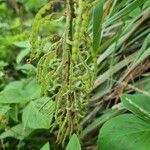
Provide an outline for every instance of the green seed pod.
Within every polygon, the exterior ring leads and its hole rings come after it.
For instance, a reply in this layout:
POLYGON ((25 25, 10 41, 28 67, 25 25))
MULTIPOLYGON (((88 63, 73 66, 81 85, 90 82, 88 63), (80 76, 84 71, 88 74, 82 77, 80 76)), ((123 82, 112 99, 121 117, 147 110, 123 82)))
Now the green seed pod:
POLYGON ((75 24, 76 26, 75 27, 74 42, 72 50, 72 59, 75 63, 76 61, 78 56, 76 55, 78 55, 78 51, 80 40, 80 25, 82 21, 82 10, 83 12, 82 2, 83 1, 79 0, 79 7, 77 11, 78 11, 77 14, 77 16, 75 24))
POLYGON ((89 13, 88 9, 86 10, 85 11, 82 16, 83 19, 81 27, 80 36, 82 39, 85 32, 86 33, 87 33, 89 21, 89 13))
POLYGON ((100 1, 101 0, 96 0, 92 2, 87 4, 87 7, 90 8, 96 6, 100 1))
POLYGON ((36 58, 36 49, 38 49, 38 39, 37 41, 38 37, 38 33, 39 31, 40 25, 44 23, 45 21, 50 19, 52 15, 49 15, 43 18, 42 17, 46 12, 46 11, 51 9, 52 7, 52 3, 49 3, 47 4, 41 8, 37 14, 36 13, 35 20, 33 22, 32 29, 31 38, 30 36, 31 49, 31 53, 30 58, 32 59, 36 58))

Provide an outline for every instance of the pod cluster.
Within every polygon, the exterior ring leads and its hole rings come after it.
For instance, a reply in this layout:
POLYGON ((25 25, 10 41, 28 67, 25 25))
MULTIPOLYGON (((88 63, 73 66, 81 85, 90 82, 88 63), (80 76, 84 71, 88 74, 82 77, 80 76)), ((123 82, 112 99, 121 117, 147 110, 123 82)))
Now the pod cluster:
POLYGON ((55 107, 54 120, 51 126, 51 131, 55 131, 57 138, 57 142, 64 145, 66 141, 74 133, 80 134, 82 130, 80 123, 81 119, 85 116, 88 105, 89 94, 93 86, 96 74, 97 66, 96 62, 96 58, 93 52, 92 47, 92 39, 89 33, 88 28, 89 30, 91 12, 90 7, 93 7, 97 1, 90 2, 83 0, 78 0, 80 1, 70 3, 70 0, 67 0, 67 7, 65 11, 66 16, 64 21, 66 22, 66 26, 62 27, 64 31, 60 38, 57 39, 55 34, 51 33, 47 37, 42 37, 39 35, 39 31, 42 24, 49 22, 55 21, 59 19, 54 17, 55 12, 52 12, 54 3, 53 2, 49 3, 40 10, 37 14, 33 23, 32 33, 30 38, 31 48, 31 60, 38 59, 37 68, 37 79, 41 87, 41 95, 45 95, 51 97, 49 98, 55 102, 55 107), (49 41, 50 45, 48 49, 45 53, 43 50, 45 46, 49 41), (49 10, 50 14, 46 12, 49 10), (74 14, 74 16, 70 15, 74 14))

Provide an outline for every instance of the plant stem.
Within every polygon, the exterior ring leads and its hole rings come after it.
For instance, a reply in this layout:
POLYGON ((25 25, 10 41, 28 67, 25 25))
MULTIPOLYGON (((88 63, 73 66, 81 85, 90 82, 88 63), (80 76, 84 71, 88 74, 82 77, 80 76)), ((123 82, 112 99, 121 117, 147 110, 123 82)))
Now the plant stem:
MULTIPOLYGON (((68 40, 71 41, 73 40, 73 25, 74 11, 73 4, 73 0, 68 0, 69 14, 68 13, 69 17, 69 27, 68 36, 68 40)), ((70 80, 70 71, 71 59, 72 49, 72 45, 68 44, 68 49, 69 47, 68 52, 68 63, 67 61, 68 65, 68 69, 66 70, 68 70, 67 81, 69 86, 70 80)))

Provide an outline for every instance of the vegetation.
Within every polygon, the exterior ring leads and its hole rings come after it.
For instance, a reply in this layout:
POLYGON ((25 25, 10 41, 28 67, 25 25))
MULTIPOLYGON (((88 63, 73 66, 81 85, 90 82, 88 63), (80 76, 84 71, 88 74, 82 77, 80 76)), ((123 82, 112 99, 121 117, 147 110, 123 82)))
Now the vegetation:
POLYGON ((150 66, 150 7, 150 2, 146 0, 75 0, 56 0, 52 1, 44 0, 0 0, 0 91, 0 149, 5 150, 57 150, 61 149, 70 150, 108 150, 112 149, 117 150, 148 150, 150 146, 150 76, 149 72, 150 66))

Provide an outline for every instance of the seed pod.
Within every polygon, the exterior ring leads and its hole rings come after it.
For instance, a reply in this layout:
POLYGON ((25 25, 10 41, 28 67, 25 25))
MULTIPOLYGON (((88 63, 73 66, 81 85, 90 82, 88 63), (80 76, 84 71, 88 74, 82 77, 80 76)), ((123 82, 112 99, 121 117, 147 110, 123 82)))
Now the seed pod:
POLYGON ((74 41, 72 51, 72 59, 75 63, 77 60, 78 51, 80 40, 80 27, 82 20, 82 10, 83 12, 82 2, 83 1, 79 0, 79 7, 77 11, 79 11, 77 13, 77 17, 75 23, 75 28, 74 41))
POLYGON ((32 47, 31 56, 32 59, 38 58, 41 56, 43 48, 45 47, 46 43, 50 42, 52 44, 48 51, 42 56, 38 62, 37 69, 37 79, 41 87, 41 93, 44 95, 50 95, 55 103, 54 122, 51 127, 51 131, 57 130, 57 142, 63 144, 65 143, 68 138, 72 135, 72 133, 80 134, 81 129, 80 122, 86 113, 86 108, 88 105, 89 93, 93 85, 96 76, 97 68, 96 56, 91 47, 92 43, 91 39, 88 32, 90 12, 89 8, 95 4, 96 1, 89 3, 85 0, 78 0, 76 7, 76 10, 71 10, 69 0, 67 0, 67 4, 68 9, 66 22, 66 26, 62 37, 58 36, 54 33, 50 34, 41 34, 44 36, 39 36, 39 31, 41 27, 45 27, 45 24, 51 21, 56 23, 62 19, 63 17, 54 20, 53 14, 46 15, 47 10, 51 9, 51 5, 44 6, 38 13, 35 18, 33 25, 30 41, 32 47), (71 13, 68 11, 73 11, 71 13))
POLYGON ((38 43, 38 34, 41 23, 42 24, 47 21, 47 20, 51 18, 51 15, 49 15, 43 18, 42 17, 46 12, 48 10, 52 9, 52 3, 49 3, 47 4, 41 8, 37 14, 36 13, 35 20, 33 22, 32 28, 32 32, 30 37, 31 51, 30 58, 33 59, 35 58, 36 54, 37 47, 38 43))

